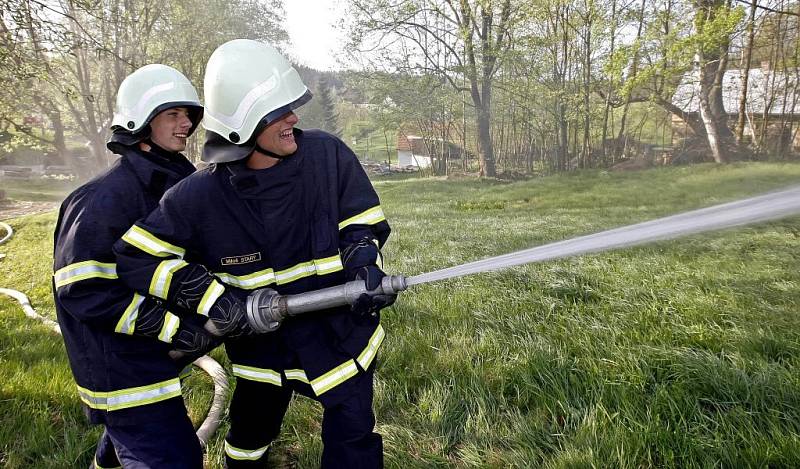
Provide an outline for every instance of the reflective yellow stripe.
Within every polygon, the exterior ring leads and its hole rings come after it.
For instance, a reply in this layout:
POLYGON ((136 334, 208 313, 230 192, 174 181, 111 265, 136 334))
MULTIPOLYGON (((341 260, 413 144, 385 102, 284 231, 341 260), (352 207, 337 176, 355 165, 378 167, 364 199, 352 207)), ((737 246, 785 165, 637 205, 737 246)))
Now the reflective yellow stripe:
POLYGON ((309 384, 309 381, 305 372, 301 369, 288 369, 283 372, 287 380, 288 379, 297 380, 309 384))
POLYGON ((191 373, 192 368, 192 364, 188 364, 179 374, 179 379, 184 379, 188 377, 191 373))
POLYGON ((384 214, 380 205, 378 205, 363 212, 349 218, 339 223, 339 231, 347 226, 355 224, 373 225, 385 220, 384 214))
POLYGON ((169 380, 145 386, 130 388, 109 392, 99 392, 93 391, 77 386, 80 398, 85 404, 92 408, 97 409, 111 411, 139 406, 162 401, 174 397, 181 396, 181 390, 179 378, 174 378, 169 380))
POLYGON ((139 307, 145 298, 135 293, 132 300, 119 320, 115 328, 115 332, 131 335, 135 332, 135 323, 138 316, 139 307))
POLYGON ((176 255, 182 259, 185 254, 185 249, 178 247, 160 239, 138 226, 134 225, 123 235, 122 239, 128 243, 152 255, 160 257, 166 257, 172 255, 176 255))
POLYGON ((110 467, 101 466, 98 462, 96 457, 95 455, 94 462, 94 468, 97 469, 123 469, 122 466, 118 466, 110 467))
POLYGON ((268 449, 270 445, 265 446, 254 450, 247 450, 235 447, 226 441, 225 442, 225 451, 228 456, 233 459, 238 460, 257 460, 263 456, 268 449))
POLYGON ((220 283, 215 280, 213 280, 204 294, 198 306, 198 313, 207 317, 210 309, 219 297, 224 293, 225 289, 220 283))
POLYGON ((233 375, 244 379, 272 384, 277 386, 281 386, 281 374, 271 369, 265 369, 242 365, 232 364, 233 375))
POLYGON ((355 362, 351 358, 332 370, 317 378, 311 381, 311 386, 317 396, 319 396, 339 384, 354 376, 359 372, 355 362))
POLYGON ((343 269, 340 256, 338 254, 330 257, 303 262, 289 268, 275 272, 273 269, 267 269, 249 274, 244 276, 237 276, 226 273, 215 273, 214 275, 220 278, 224 283, 244 289, 253 289, 263 287, 275 283, 279 285, 286 284, 311 275, 324 275, 339 271, 343 269))
POLYGON ((313 260, 316 268, 317 275, 323 275, 338 271, 343 270, 343 268, 340 256, 338 254, 327 258, 313 260))
POLYGON ((182 260, 176 259, 171 259, 160 262, 154 273, 150 283, 149 292, 152 295, 162 299, 167 299, 173 274, 178 270, 188 265, 188 263, 182 260))
POLYGON ((92 260, 88 260, 69 265, 57 270, 54 274, 55 285, 56 289, 71 283, 91 278, 114 279, 118 278, 116 271, 116 264, 112 263, 104 263, 92 260))
POLYGON ((385 337, 385 332, 381 324, 379 324, 371 337, 366 347, 358 357, 357 360, 362 369, 366 370, 370 365, 374 359, 380 346, 385 337))
POLYGON ((226 273, 215 273, 214 275, 221 279, 224 283, 244 289, 254 289, 269 285, 275 282, 275 276, 273 271, 271 268, 241 276, 237 276, 226 273))
POLYGON ((166 312, 163 325, 158 337, 158 339, 162 341, 167 343, 171 343, 173 337, 177 331, 180 324, 180 319, 176 316, 170 312, 166 312))

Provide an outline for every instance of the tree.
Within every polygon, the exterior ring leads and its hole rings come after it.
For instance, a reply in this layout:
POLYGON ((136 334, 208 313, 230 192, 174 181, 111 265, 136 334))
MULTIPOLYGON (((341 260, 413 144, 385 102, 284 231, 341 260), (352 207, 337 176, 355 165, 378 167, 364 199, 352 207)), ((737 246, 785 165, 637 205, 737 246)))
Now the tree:
POLYGON ((351 51, 362 53, 369 49, 372 64, 384 69, 402 71, 415 74, 428 73, 441 77, 454 90, 468 93, 474 108, 480 150, 479 159, 481 176, 496 177, 496 166, 491 131, 493 82, 513 42, 513 33, 524 13, 523 3, 506 0, 408 0, 377 3, 365 0, 351 0, 351 10, 355 25, 352 34, 351 51))
POLYGON ((337 136, 341 136, 341 130, 338 121, 338 114, 336 111, 332 95, 332 91, 327 79, 325 77, 321 77, 318 81, 317 85, 318 97, 322 109, 323 125, 323 129, 337 136))
MULTIPOLYGON (((68 161, 66 141, 79 137, 91 150, 94 170, 105 168, 108 161, 105 145, 114 108, 116 91, 122 80, 135 69, 148 63, 163 63, 181 70, 202 91, 202 77, 206 61, 214 49, 223 42, 239 37, 268 40, 280 47, 288 36, 282 26, 283 10, 279 0, 205 0, 201 3, 185 0, 101 0, 90 2, 67 0, 56 2, 40 0, 0 0, 0 72, 4 85, 0 93, 0 122, 46 146, 52 147, 68 161), (33 112, 46 116, 53 130, 44 134, 29 131, 20 121, 33 112)), ((199 154, 202 132, 190 142, 189 156, 199 154)))

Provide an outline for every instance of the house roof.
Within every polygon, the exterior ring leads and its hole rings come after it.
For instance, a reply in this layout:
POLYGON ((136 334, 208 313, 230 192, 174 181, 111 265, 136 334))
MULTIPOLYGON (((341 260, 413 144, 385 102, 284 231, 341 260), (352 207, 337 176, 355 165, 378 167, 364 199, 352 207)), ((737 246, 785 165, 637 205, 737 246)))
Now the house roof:
MULTIPOLYGON (((774 70, 762 68, 749 69, 748 86, 748 94, 746 108, 748 113, 763 113, 766 105, 769 114, 785 114, 800 115, 800 90, 798 86, 800 69, 774 70)), ((686 112, 699 112, 699 70, 694 70, 684 75, 672 98, 672 103, 686 112)), ((744 74, 742 69, 727 70, 723 78, 723 104, 727 114, 734 114, 738 113, 739 102, 744 74)))

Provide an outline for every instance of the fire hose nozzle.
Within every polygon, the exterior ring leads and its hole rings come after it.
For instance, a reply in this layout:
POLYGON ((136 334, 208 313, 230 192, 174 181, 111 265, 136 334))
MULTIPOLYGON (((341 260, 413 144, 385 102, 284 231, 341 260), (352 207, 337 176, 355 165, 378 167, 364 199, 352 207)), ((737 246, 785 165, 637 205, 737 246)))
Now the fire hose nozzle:
POLYGON ((274 290, 265 288, 254 291, 247 299, 246 310, 248 323, 256 331, 262 333, 272 332, 278 329, 283 321, 288 317, 340 306, 351 305, 363 294, 373 295, 395 295, 408 287, 405 277, 401 275, 391 275, 383 278, 380 286, 373 290, 367 290, 364 281, 360 280, 351 281, 341 285, 294 295, 280 295, 274 290))

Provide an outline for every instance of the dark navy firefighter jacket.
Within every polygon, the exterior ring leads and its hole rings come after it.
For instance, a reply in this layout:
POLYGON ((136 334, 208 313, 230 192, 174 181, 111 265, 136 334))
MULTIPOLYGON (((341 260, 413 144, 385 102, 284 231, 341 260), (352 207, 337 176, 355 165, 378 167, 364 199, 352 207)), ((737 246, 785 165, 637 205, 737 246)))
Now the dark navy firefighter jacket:
POLYGON ((181 396, 179 373, 185 364, 176 363, 168 357, 169 342, 181 319, 169 312, 159 339, 134 335, 137 309, 145 302, 156 301, 136 294, 118 280, 112 245, 139 219, 154 210, 165 190, 194 171, 193 165, 180 154, 169 157, 118 145, 113 150, 122 155, 111 168, 71 193, 61 205, 55 232, 53 288, 57 315, 80 398, 87 406, 90 420, 94 423, 114 423, 123 424, 168 417, 175 412, 185 412, 181 396))
MULTIPOLYGON (((382 245, 391 232, 374 189, 355 155, 341 140, 320 130, 294 130, 298 151, 269 169, 249 170, 244 161, 212 165, 179 183, 165 194, 156 210, 142 222, 137 222, 115 246, 121 279, 140 292, 146 292, 180 304, 181 269, 192 263, 202 264, 216 277, 204 294, 197 313, 204 314, 226 288, 244 300, 250 291, 266 286, 282 294, 294 294, 341 284, 346 280, 339 250, 366 236, 382 245)), ((326 405, 332 405, 349 394, 350 379, 371 365, 385 335, 378 316, 357 316, 344 307, 316 312, 286 320, 277 332, 227 340, 225 345, 236 377, 279 386, 289 385, 326 405)))

